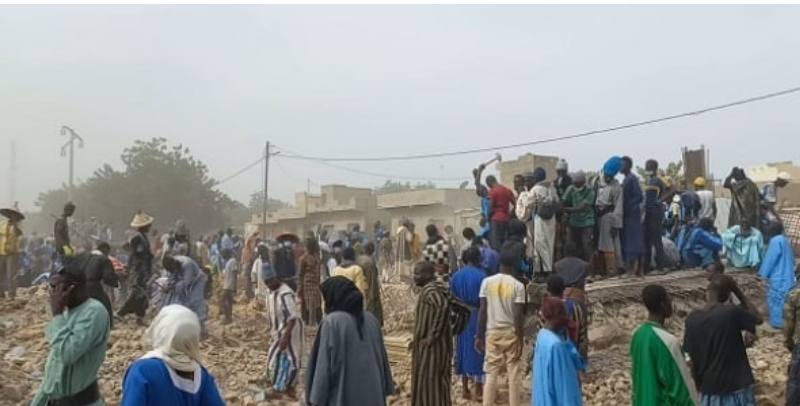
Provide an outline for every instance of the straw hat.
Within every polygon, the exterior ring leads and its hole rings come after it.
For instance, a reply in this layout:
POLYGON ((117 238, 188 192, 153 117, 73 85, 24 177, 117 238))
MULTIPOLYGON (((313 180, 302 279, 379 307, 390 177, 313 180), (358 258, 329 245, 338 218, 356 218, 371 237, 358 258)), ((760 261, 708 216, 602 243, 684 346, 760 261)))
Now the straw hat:
POLYGON ((154 222, 154 218, 139 210, 134 216, 132 221, 130 225, 133 228, 139 228, 144 227, 150 225, 154 222))
POLYGON ((15 202, 13 206, 9 208, 4 208, 0 209, 0 215, 4 216, 12 220, 20 221, 26 218, 25 217, 24 214, 20 211, 16 202, 15 202))

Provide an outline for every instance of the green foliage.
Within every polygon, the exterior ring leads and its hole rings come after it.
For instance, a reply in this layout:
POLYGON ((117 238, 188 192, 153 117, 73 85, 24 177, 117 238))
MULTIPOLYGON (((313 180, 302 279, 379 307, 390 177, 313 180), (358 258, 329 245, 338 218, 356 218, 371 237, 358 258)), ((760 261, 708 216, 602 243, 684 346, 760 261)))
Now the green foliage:
MULTIPOLYGON (((658 176, 668 178, 674 187, 676 185, 682 188, 686 187, 685 176, 683 169, 683 161, 676 161, 674 162, 669 162, 666 167, 660 166, 658 176)), ((636 170, 638 175, 641 180, 645 180, 645 169, 637 165, 636 170)))
POLYGON ((432 189, 436 188, 436 184, 430 181, 426 182, 419 182, 413 185, 409 182, 404 182, 388 180, 383 184, 385 185, 375 188, 376 193, 389 193, 416 190, 432 189))
MULTIPOLYGON (((125 149, 121 157, 125 169, 117 170, 107 164, 96 170, 90 178, 75 187, 73 200, 77 207, 76 216, 85 219, 93 215, 119 232, 127 228, 134 213, 140 209, 157 219, 153 228, 164 230, 171 228, 178 219, 183 219, 197 237, 200 233, 218 229, 228 225, 229 219, 224 214, 237 206, 227 195, 215 189, 217 182, 208 176, 208 169, 205 164, 191 156, 189 149, 181 145, 169 146, 165 138, 154 138, 148 141, 137 140, 134 145, 125 149)), ((62 188, 41 193, 36 203, 44 213, 60 214, 67 197, 66 189, 62 188)))
MULTIPOLYGON (((264 194, 262 189, 262 191, 255 192, 250 195, 250 199, 248 207, 251 213, 255 214, 262 213, 263 209, 263 198, 264 194)), ((290 205, 288 203, 278 199, 272 198, 268 198, 267 207, 267 211, 274 211, 279 209, 288 207, 290 205)))

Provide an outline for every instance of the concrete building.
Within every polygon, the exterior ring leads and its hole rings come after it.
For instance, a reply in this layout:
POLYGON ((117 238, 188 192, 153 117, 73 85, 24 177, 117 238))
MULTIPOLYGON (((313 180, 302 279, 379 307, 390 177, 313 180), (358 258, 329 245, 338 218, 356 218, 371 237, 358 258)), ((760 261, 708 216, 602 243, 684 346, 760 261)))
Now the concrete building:
POLYGON ((779 190, 778 193, 779 204, 783 207, 796 207, 800 206, 800 166, 794 165, 792 161, 782 161, 784 162, 769 163, 759 166, 752 167, 747 170, 747 175, 756 183, 761 187, 767 183, 774 182, 780 172, 787 172, 791 177, 791 181, 786 187, 779 190))
MULTIPOLYGON (((334 231, 351 231, 357 226, 363 231, 371 231, 373 224, 377 221, 387 222, 388 218, 376 209, 376 197, 372 189, 366 188, 357 188, 340 185, 326 185, 321 187, 321 193, 317 195, 304 193, 296 193, 294 206, 267 213, 267 235, 273 237, 284 232, 290 232, 301 235, 310 230, 318 231, 326 230, 330 233, 334 231)), ((251 224, 255 225, 262 224, 262 215, 258 214, 253 216, 251 224)))
POLYGON ((460 233, 463 223, 460 211, 479 208, 479 200, 473 189, 427 189, 377 195, 377 203, 378 211, 385 213, 388 217, 388 223, 391 230, 396 230, 403 219, 409 219, 415 223, 417 233, 424 239, 424 227, 431 223, 435 224, 441 230, 447 225, 452 225, 456 233, 460 233))
MULTIPOLYGON (((559 159, 558 157, 537 155, 529 153, 518 157, 516 160, 504 160, 498 164, 498 169, 500 174, 499 179, 501 183, 509 188, 513 186, 513 180, 515 175, 533 171, 537 167, 541 167, 545 169, 547 173, 547 180, 555 180, 556 176, 556 165, 559 159)), ((574 171, 577 168, 569 168, 574 171)))

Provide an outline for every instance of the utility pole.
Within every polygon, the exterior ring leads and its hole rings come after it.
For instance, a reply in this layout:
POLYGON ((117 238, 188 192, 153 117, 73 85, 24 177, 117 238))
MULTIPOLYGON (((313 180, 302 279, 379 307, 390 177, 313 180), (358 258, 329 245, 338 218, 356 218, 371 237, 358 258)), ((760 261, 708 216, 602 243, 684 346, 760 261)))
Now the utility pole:
POLYGON ((69 169, 68 192, 68 199, 71 201, 73 197, 74 185, 74 152, 75 142, 77 139, 79 148, 83 148, 84 141, 70 126, 61 126, 61 135, 68 136, 70 140, 62 146, 61 153, 62 157, 66 156, 68 151, 69 157, 69 169))
POLYGON ((11 141, 10 153, 9 184, 9 191, 10 197, 9 201, 12 202, 16 201, 16 172, 17 168, 16 163, 16 140, 11 141))
POLYGON ((265 171, 264 176, 263 199, 262 228, 261 231, 262 237, 266 239, 267 235, 266 231, 267 223, 268 199, 269 173, 269 164, 271 151, 270 150, 270 143, 271 142, 267 141, 265 151, 265 171))

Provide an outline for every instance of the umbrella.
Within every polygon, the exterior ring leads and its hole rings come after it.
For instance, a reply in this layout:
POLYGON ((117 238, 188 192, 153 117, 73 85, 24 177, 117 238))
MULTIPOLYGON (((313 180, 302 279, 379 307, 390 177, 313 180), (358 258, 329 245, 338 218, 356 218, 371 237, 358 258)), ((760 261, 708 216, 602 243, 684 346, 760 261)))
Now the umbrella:
POLYGON ((25 218, 24 214, 19 211, 16 207, 12 208, 4 208, 0 209, 0 215, 1 215, 10 219, 19 221, 25 219, 25 218))

